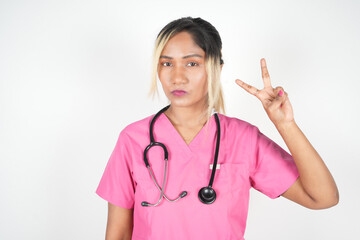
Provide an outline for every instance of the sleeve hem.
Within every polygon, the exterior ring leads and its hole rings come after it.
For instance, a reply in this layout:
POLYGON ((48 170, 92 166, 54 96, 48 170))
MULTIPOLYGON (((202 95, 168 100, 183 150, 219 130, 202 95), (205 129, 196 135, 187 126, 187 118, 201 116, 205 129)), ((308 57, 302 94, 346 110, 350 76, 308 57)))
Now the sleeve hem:
POLYGON ((110 198, 112 197, 107 196, 99 191, 94 192, 100 197, 110 203, 119 207, 128 209, 131 210, 129 209, 134 209, 134 204, 132 203, 127 203, 120 201, 116 201, 112 199, 110 198))
POLYGON ((289 180, 285 186, 284 184, 284 187, 279 190, 279 194, 274 194, 270 196, 268 196, 272 199, 276 199, 278 198, 290 188, 296 181, 299 177, 300 176, 298 172, 297 174, 293 176, 293 177, 290 181, 289 180))

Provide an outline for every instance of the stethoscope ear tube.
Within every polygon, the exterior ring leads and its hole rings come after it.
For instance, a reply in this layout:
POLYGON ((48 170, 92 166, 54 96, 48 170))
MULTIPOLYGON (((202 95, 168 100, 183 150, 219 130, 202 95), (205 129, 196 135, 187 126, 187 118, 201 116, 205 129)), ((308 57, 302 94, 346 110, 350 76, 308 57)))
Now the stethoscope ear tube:
POLYGON ((140 204, 145 207, 150 206, 156 206, 161 202, 163 195, 165 199, 171 202, 173 202, 179 200, 179 199, 184 197, 188 194, 187 193, 186 191, 181 192, 177 198, 172 200, 167 197, 164 192, 166 179, 167 173, 167 166, 168 160, 169 159, 165 158, 165 167, 163 183, 162 188, 159 186, 151 170, 151 166, 147 167, 156 186, 161 193, 159 199, 157 203, 153 204, 151 204, 145 201, 144 201, 140 204))

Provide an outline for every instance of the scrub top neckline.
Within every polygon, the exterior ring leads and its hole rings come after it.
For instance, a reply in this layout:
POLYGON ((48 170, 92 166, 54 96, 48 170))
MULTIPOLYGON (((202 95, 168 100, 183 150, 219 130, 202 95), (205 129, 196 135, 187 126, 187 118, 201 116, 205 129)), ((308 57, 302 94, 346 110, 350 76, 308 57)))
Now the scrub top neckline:
MULTIPOLYGON (((198 145, 198 142, 201 140, 204 133, 206 126, 206 122, 204 125, 196 135, 191 141, 188 145, 171 122, 169 118, 164 114, 166 113, 161 113, 159 117, 163 118, 166 125, 167 124, 169 128, 173 132, 173 136, 176 137, 183 147, 189 151, 192 152, 192 148, 198 145)), ((213 126, 214 125, 213 122, 214 117, 213 115, 209 118, 209 122, 208 131, 211 132, 212 132, 213 126)))

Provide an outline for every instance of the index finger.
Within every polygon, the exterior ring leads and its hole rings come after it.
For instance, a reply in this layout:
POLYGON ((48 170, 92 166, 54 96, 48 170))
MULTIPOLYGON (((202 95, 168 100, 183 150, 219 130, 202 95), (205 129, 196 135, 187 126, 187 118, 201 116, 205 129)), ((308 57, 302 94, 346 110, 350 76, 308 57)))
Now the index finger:
POLYGON ((246 83, 239 79, 236 79, 236 83, 241 87, 251 94, 257 97, 258 98, 259 98, 258 94, 259 92, 260 91, 256 88, 246 83))

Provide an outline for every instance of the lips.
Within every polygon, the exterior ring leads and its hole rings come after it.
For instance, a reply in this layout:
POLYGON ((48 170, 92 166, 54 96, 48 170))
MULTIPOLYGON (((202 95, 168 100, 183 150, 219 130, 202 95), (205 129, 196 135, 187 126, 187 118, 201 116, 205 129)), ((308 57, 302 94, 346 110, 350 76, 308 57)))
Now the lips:
POLYGON ((173 95, 177 96, 181 96, 187 93, 186 91, 182 90, 175 90, 171 92, 173 95))

